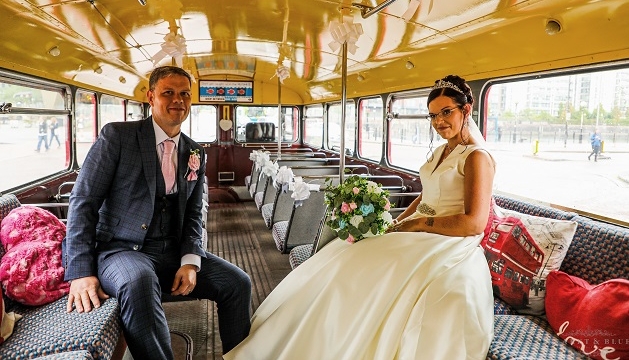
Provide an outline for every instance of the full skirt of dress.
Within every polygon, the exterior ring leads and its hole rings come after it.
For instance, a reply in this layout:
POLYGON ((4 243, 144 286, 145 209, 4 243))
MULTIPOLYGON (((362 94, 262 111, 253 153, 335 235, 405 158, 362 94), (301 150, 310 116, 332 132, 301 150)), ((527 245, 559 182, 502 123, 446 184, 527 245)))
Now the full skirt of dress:
POLYGON ((224 359, 273 360, 316 359, 320 360, 455 359, 485 359, 493 336, 493 299, 489 270, 482 250, 478 245, 482 236, 452 237, 428 233, 392 233, 365 239, 353 244, 337 239, 327 245, 319 252, 292 271, 269 295, 253 315, 251 333, 242 343, 225 355, 224 359))

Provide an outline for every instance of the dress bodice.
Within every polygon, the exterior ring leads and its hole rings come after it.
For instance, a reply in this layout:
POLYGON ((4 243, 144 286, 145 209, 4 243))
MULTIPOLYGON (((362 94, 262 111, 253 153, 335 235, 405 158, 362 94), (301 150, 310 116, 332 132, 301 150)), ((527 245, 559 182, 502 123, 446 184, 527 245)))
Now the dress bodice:
POLYGON ((420 177, 423 188, 422 193, 422 200, 417 209, 417 214, 423 216, 443 216, 464 213, 464 169, 466 158, 475 150, 480 148, 475 145, 457 145, 448 156, 437 167, 438 161, 445 150, 445 144, 435 149, 433 161, 427 161, 420 169, 420 177))

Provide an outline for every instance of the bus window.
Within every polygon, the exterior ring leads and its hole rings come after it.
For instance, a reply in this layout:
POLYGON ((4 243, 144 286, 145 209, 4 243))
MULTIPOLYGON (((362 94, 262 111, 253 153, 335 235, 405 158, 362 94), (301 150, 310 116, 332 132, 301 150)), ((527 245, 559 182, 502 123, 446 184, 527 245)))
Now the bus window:
POLYGON ((621 184, 629 159, 629 68, 619 69, 512 80, 493 84, 485 90, 487 111, 486 139, 496 160, 500 167, 494 180, 495 189, 503 193, 545 202, 625 222, 629 221, 629 209, 624 202, 629 196, 629 187, 621 184), (590 138, 597 130, 602 139, 601 154, 594 163, 594 157, 587 158, 592 151, 590 138), (523 172, 522 168, 535 170, 523 172))
POLYGON ((144 113, 143 106, 141 103, 132 101, 128 101, 127 104, 127 115, 126 120, 129 121, 135 121, 144 119, 144 113))
POLYGON ((389 124, 389 140, 390 152, 388 161, 393 165, 413 171, 418 171, 420 166, 425 162, 430 150, 435 148, 445 141, 432 129, 430 121, 427 118, 428 112, 426 96, 413 95, 414 96, 396 97, 393 98, 391 103, 390 110, 392 118, 389 124))
POLYGON ((314 105, 306 106, 304 112, 304 138, 303 140, 305 144, 318 148, 321 148, 323 143, 323 106, 319 104, 320 105, 314 105))
POLYGON ((505 272, 505 278, 510 279, 512 279, 513 273, 513 269, 509 268, 507 268, 505 272))
POLYGON ((99 108, 100 112, 100 129, 107 123, 114 122, 125 121, 127 117, 125 114, 125 110, 124 99, 105 94, 103 94, 100 98, 99 108))
POLYGON ((277 106, 237 106, 235 120, 236 128, 236 141, 243 142, 276 142, 280 132, 283 142, 293 142, 297 140, 297 119, 297 109, 293 107, 281 107, 281 126, 278 128, 278 119, 280 119, 277 106))
POLYGON ((383 119, 383 106, 382 97, 359 100, 359 110, 358 127, 359 135, 358 152, 361 157, 378 162, 382 159, 383 139, 383 131, 382 127, 383 119))
POLYGON ((182 124, 181 131, 189 136, 194 140, 198 142, 205 143, 215 142, 217 139, 217 107, 214 105, 192 105, 189 116, 182 124))
POLYGON ((76 151, 77 161, 80 167, 81 166, 86 156, 89 149, 95 140, 96 138, 96 95, 95 93, 82 90, 77 90, 75 98, 76 136, 76 151))
POLYGON ((12 103, 11 112, 4 114, 0 114, 0 153, 6 156, 0 156, 0 167, 8 170, 10 175, 0 177, 0 192, 22 185, 67 169, 69 165, 66 149, 68 130, 68 118, 69 110, 65 109, 65 90, 58 88, 36 88, 13 84, 0 78, 0 103, 12 103))
MULTIPOLYGON (((336 103, 329 106, 327 120, 328 118, 327 137, 327 148, 340 152, 341 138, 341 117, 342 109, 340 103, 336 103)), ((355 151, 355 137, 356 139, 355 130, 355 105, 353 101, 348 101, 346 104, 345 119, 345 140, 344 145, 346 150, 348 150, 353 155, 355 151)))

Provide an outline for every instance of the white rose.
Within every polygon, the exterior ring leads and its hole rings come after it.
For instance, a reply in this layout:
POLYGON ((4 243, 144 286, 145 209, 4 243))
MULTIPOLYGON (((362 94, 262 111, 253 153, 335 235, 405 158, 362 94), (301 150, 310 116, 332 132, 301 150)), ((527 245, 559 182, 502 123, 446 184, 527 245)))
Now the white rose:
POLYGON ((378 194, 382 192, 382 190, 378 185, 378 184, 372 181, 368 181, 367 184, 367 188, 368 192, 372 192, 378 194))
POLYGON ((359 225, 362 221, 363 223, 363 216, 359 215, 355 215, 350 219, 350 223, 355 227, 358 228, 359 225))
POLYGON ((393 220, 392 217, 392 215, 387 211, 386 211, 381 214, 381 217, 385 223, 385 225, 387 224, 391 224, 393 220))

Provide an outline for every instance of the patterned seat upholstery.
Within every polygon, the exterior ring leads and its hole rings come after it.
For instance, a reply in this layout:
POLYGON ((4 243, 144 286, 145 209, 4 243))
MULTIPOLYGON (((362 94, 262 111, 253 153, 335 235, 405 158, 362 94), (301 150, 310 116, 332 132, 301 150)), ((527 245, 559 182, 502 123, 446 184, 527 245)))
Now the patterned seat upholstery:
POLYGON ((305 244, 294 247, 290 252, 289 255, 289 262, 292 270, 294 269, 309 258, 312 254, 313 244, 305 244))
POLYGON ((92 360, 94 359, 89 351, 83 350, 75 351, 57 353, 36 358, 36 360, 92 360))
POLYGON ((487 359, 497 360, 500 359, 533 359, 556 360, 586 360, 590 358, 575 349, 565 344, 563 340, 553 334, 552 330, 546 321, 540 318, 534 316, 514 315, 496 315, 494 322, 494 339, 490 347, 487 359))
POLYGON ((289 221, 280 221, 273 224, 272 231, 273 238, 279 251, 284 252, 284 240, 286 236, 288 229, 289 221))
POLYGON ((499 298, 494 298, 494 314, 497 315, 516 315, 517 313, 515 309, 499 298))
POLYGON ((261 209, 261 213, 267 227, 268 228, 270 229, 272 224, 271 223, 273 214, 274 204, 275 203, 270 203, 262 205, 261 209))
POLYGON ((67 296, 44 306, 32 307, 19 304, 8 309, 24 316, 16 324, 13 334, 0 347, 0 358, 5 359, 31 358, 60 352, 82 350, 89 351, 93 359, 110 359, 121 335, 121 326, 119 318, 119 305, 115 299, 111 298, 103 302, 100 307, 88 313, 66 312, 67 296))
MULTIPOLYGON (((26 306, 10 300, 5 296, 5 304, 8 312, 12 311, 23 316, 20 320, 16 322, 13 333, 0 347, 0 359, 27 359, 43 357, 49 359, 111 359, 122 333, 119 304, 115 299, 111 298, 101 303, 100 307, 88 313, 66 313, 67 295, 53 302, 42 306, 26 306)), ((0 221, 13 209, 21 205, 18 199, 12 194, 0 196, 0 221)), ((4 248, 0 245, 0 259, 4 252, 4 248)))

